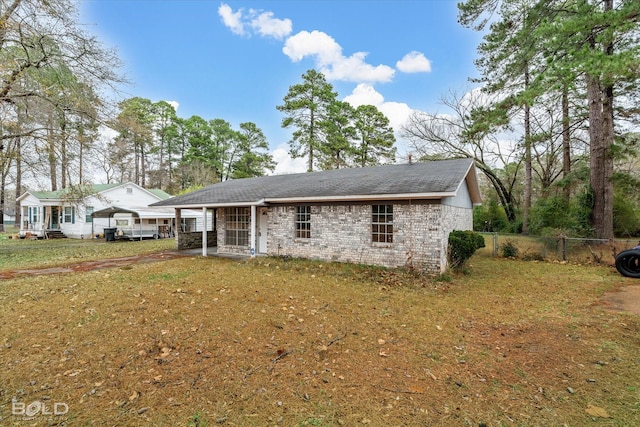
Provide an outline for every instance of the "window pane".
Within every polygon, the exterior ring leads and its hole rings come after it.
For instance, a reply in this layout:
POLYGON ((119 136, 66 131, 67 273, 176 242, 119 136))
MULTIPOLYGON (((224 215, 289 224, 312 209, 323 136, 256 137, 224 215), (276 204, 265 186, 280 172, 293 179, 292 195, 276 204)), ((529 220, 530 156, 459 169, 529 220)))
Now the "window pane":
POLYGON ((310 229, 311 231, 311 206, 297 206, 296 208, 294 224, 295 232, 294 234, 296 238, 310 238, 311 236, 310 229))
POLYGON ((94 221, 93 220, 92 214, 94 211, 94 207, 90 206, 87 206, 85 209, 85 221, 86 223, 90 223, 94 221))
POLYGON ((226 226, 225 235, 225 244, 232 246, 248 246, 249 242, 249 233, 250 219, 249 208, 227 208, 225 211, 226 226))
POLYGON ((393 239, 393 205, 372 205, 372 226, 371 230, 372 234, 372 242, 388 243, 392 243, 393 239))

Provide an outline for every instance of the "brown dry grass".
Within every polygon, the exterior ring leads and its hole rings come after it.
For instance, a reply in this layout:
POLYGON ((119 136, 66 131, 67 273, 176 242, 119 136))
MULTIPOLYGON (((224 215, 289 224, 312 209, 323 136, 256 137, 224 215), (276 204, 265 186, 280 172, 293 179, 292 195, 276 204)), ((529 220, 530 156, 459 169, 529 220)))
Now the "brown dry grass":
POLYGON ((156 253, 163 250, 174 250, 176 245, 173 239, 146 240, 140 241, 125 241, 107 242, 103 239, 88 239, 84 240, 72 239, 34 240, 23 239, 15 240, 6 238, 6 233, 0 233, 0 270, 18 269, 37 268, 66 265, 83 261, 96 260, 108 258, 132 256, 149 253, 156 253))
POLYGON ((194 257, 87 272, 0 280, 0 422, 4 425, 130 426, 227 425, 247 426, 362 425, 452 425, 457 426, 640 425, 639 317, 608 310, 597 302, 604 292, 637 283, 606 267, 516 261, 475 256, 468 275, 447 276, 434 281, 399 271, 293 260, 261 259, 250 261, 194 257), (69 412, 62 416, 37 416, 29 422, 11 414, 11 399, 26 403, 35 401, 68 403, 69 412))

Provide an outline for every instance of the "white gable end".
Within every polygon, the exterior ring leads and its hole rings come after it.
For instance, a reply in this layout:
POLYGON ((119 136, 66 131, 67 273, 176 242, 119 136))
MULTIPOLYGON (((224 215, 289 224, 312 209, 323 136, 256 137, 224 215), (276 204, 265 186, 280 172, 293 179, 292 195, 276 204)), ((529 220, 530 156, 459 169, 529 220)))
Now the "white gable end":
POLYGON ((162 199, 150 192, 132 183, 128 183, 105 191, 101 194, 104 201, 104 207, 115 206, 126 208, 144 207, 162 200, 162 199))
POLYGON ((457 191, 455 196, 451 197, 446 197, 442 199, 442 204, 444 205, 465 208, 472 209, 473 205, 469 191, 466 181, 462 181, 462 182, 457 191))

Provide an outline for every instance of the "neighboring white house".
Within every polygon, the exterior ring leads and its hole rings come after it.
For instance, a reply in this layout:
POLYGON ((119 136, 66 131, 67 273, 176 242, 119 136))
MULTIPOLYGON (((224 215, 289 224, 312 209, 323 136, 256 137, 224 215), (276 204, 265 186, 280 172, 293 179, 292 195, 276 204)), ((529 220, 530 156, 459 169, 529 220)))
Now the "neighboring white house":
POLYGON ((114 184, 101 184, 93 185, 89 196, 79 202, 68 196, 67 190, 51 191, 27 191, 18 198, 22 213, 20 232, 21 237, 34 236, 39 238, 53 236, 62 234, 66 237, 85 239, 104 235, 104 228, 116 227, 119 220, 121 225, 126 221, 128 226, 132 227, 137 224, 146 228, 154 227, 163 231, 145 237, 172 237, 175 224, 174 216, 166 216, 166 209, 158 209, 157 217, 149 213, 148 205, 170 198, 169 193, 156 189, 146 189, 132 182, 114 184), (128 215, 121 216, 118 220, 109 217, 101 218, 94 218, 93 213, 111 207, 115 207, 130 211, 128 215), (136 215, 139 210, 144 210, 145 215, 136 215))
POLYGON ((15 210, 10 209, 6 209, 4 210, 3 211, 3 223, 5 227, 11 226, 13 228, 16 219, 15 210))
MULTIPOLYGON (((482 202, 473 159, 458 159, 409 164, 333 170, 320 172, 230 180, 157 203, 151 206, 174 207, 178 213, 185 209, 199 209, 204 212, 211 211, 210 217, 217 234, 215 241, 218 253, 255 255, 261 254, 299 257, 396 267, 409 266, 436 273, 442 273, 447 267, 448 234, 454 230, 471 230, 473 223, 473 206, 482 202)), ((186 233, 178 233, 178 245, 186 237, 196 245, 212 241, 207 234, 198 239, 186 233)))

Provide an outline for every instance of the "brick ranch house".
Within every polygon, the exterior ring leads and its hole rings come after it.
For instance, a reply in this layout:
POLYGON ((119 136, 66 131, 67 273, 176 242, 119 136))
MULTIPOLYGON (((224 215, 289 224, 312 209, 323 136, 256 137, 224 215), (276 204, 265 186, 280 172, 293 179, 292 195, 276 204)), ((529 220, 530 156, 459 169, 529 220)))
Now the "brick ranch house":
POLYGON ((473 222, 473 206, 481 202, 475 166, 472 158, 404 164, 229 180, 186 194, 155 203, 151 206, 175 207, 177 219, 182 209, 201 209, 207 221, 211 221, 214 237, 202 231, 197 238, 178 233, 178 247, 188 247, 180 241, 186 239, 202 248, 205 257, 209 245, 217 245, 217 253, 232 254, 286 256, 394 267, 411 266, 428 272, 441 273, 447 268, 448 234, 454 230, 471 230, 473 222))

